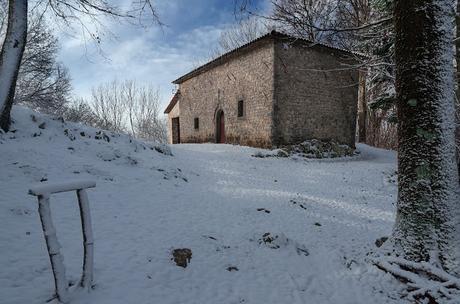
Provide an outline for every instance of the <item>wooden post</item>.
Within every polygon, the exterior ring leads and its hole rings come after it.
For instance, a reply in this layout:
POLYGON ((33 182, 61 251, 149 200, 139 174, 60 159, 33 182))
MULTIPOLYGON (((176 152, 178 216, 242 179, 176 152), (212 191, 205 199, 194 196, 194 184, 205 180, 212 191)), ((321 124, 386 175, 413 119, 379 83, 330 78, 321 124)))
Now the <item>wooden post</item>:
POLYGON ((52 221, 49 200, 49 194, 38 195, 39 208, 38 210, 40 217, 43 231, 48 252, 53 272, 56 291, 56 296, 59 301, 63 303, 68 303, 68 285, 65 273, 65 267, 63 263, 63 257, 60 252, 60 245, 57 238, 55 229, 52 221))
POLYGON ((92 287, 93 273, 93 237, 91 225, 91 220, 88 197, 87 198, 86 190, 82 189, 77 190, 77 194, 79 205, 82 228, 83 240, 84 252, 83 271, 80 283, 81 286, 88 289, 92 287))

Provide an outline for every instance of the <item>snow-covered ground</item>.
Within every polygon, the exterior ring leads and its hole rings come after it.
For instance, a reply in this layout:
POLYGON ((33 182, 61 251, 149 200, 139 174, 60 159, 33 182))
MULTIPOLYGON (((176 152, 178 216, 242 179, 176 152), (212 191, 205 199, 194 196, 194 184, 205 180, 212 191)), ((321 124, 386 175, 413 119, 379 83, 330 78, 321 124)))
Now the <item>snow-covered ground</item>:
MULTIPOLYGON (((361 155, 357 158, 327 161, 280 158, 258 158, 250 156, 260 150, 246 147, 209 144, 171 146, 173 156, 158 152, 153 145, 131 140, 128 136, 97 135, 95 129, 63 122, 36 114, 34 122, 31 117, 33 112, 23 108, 14 108, 15 131, 0 136, 0 303, 45 303, 53 294, 53 280, 37 209, 36 198, 27 194, 28 188, 46 178, 50 183, 79 179, 93 179, 98 183, 96 188, 88 190, 95 238, 95 288, 88 294, 77 294, 71 303, 137 303, 222 303, 329 303, 354 304, 405 303, 400 297, 401 285, 392 277, 366 262, 366 255, 376 250, 375 240, 390 233, 393 225, 396 194, 393 174, 396 166, 395 153, 359 145, 361 155), (170 257, 173 248, 191 248, 193 256, 187 268, 177 267, 170 257)), ((52 195, 51 203, 53 215, 69 279, 74 282, 80 278, 82 263, 82 238, 75 192, 52 195)))

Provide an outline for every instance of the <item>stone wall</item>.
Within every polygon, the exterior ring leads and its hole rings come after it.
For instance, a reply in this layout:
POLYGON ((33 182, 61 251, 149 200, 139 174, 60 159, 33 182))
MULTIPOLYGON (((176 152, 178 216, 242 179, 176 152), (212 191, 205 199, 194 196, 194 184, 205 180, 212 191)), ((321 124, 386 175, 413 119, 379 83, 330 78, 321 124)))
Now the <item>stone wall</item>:
POLYGON ((275 79, 274 144, 279 145, 296 143, 313 138, 325 140, 331 139, 355 147, 356 118, 358 93, 358 71, 350 68, 350 58, 344 60, 342 52, 322 46, 308 46, 303 43, 276 40, 275 49, 275 79))
MULTIPOLYGON (((274 41, 269 39, 257 42, 249 48, 242 51, 236 56, 224 63, 182 82, 179 86, 181 94, 179 101, 181 142, 216 142, 216 113, 220 110, 224 110, 226 142, 244 145, 264 147, 271 147, 272 129, 273 96, 274 50, 274 41), (237 117, 237 108, 239 99, 244 101, 244 117, 237 117), (194 118, 199 118, 199 129, 194 128, 194 118)), ((169 121, 173 117, 170 112, 169 121)))

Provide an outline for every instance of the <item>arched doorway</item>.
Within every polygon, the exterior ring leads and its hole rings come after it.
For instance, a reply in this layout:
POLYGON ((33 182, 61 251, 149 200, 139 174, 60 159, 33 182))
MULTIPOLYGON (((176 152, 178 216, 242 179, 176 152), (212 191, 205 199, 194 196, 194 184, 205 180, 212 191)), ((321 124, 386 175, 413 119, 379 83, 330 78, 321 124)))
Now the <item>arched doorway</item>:
POLYGON ((225 133, 225 118, 223 110, 219 110, 217 113, 216 118, 216 143, 224 143, 226 142, 225 133))

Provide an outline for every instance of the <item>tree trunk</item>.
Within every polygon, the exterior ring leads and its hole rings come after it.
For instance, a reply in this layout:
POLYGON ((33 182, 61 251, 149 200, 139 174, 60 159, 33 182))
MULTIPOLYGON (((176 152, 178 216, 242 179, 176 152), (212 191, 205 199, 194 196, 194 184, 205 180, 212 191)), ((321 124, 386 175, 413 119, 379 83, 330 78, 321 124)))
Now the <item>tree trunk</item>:
POLYGON ((366 90, 366 72, 359 70, 359 79, 358 102, 358 142, 365 143, 366 141, 366 133, 367 117, 367 113, 366 90))
POLYGON ((398 196, 396 221, 393 236, 395 248, 405 258, 416 261, 429 261, 437 264, 446 270, 455 272, 459 270, 457 229, 459 225, 458 174, 455 158, 455 108, 453 59, 454 17, 455 0, 396 0, 394 10, 395 28, 396 92, 397 96, 399 153, 398 154, 398 196))
MULTIPOLYGON (((457 1, 456 20, 456 41, 455 45, 456 51, 456 64, 457 72, 456 77, 457 81, 456 100, 456 136, 457 158, 457 166, 460 173, 460 1, 457 1)), ((460 178, 459 181, 460 183, 460 178)))
POLYGON ((10 114, 14 99, 17 78, 26 42, 27 32, 27 0, 9 0, 8 20, 7 31, 0 55, 0 128, 7 132, 10 125, 10 114))

